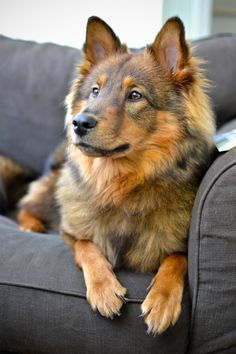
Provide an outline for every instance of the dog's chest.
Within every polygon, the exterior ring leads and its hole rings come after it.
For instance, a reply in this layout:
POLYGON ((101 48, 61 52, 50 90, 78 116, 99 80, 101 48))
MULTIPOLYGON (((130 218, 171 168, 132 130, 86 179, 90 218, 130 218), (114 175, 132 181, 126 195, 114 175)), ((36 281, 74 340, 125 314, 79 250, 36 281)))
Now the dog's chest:
POLYGON ((97 206, 92 197, 92 191, 85 188, 80 188, 73 184, 64 183, 59 186, 62 203, 61 204, 62 228, 76 239, 87 239, 93 241, 99 248, 115 268, 123 265, 141 271, 156 271, 162 258, 171 253, 185 251, 186 247, 186 242, 190 213, 186 211, 188 205, 183 207, 182 202, 180 207, 172 203, 161 205, 159 198, 157 203, 157 193, 150 193, 143 198, 140 191, 132 196, 132 200, 118 209, 111 206, 105 209, 97 206), (141 204, 142 199, 146 201, 146 204, 141 204))
POLYGON ((98 239, 93 241, 98 244, 100 249, 102 249, 102 250, 106 257, 110 262, 113 266, 113 268, 119 268, 123 266, 124 264, 124 260, 125 256, 130 250, 135 243, 135 239, 137 238, 137 235, 131 234, 133 235, 121 235, 117 233, 114 232, 109 234, 105 234, 103 238, 98 239))
POLYGON ((139 236, 137 233, 137 227, 135 226, 137 223, 137 218, 133 216, 129 216, 121 212, 114 211, 108 210, 110 211, 98 213, 95 218, 93 226, 93 231, 91 228, 91 237, 93 242, 99 246, 103 253, 112 264, 114 267, 118 268, 123 265, 124 261, 124 255, 128 253, 136 243, 139 236))
POLYGON ((93 232, 92 241, 99 246, 103 253, 115 268, 123 266, 129 267, 141 271, 156 271, 159 266, 161 260, 168 254, 174 252, 182 252, 186 250, 186 230, 177 230, 176 224, 173 231, 171 225, 171 216, 169 222, 166 222, 162 214, 157 211, 148 215, 128 215, 122 212, 116 213, 109 213, 97 219, 97 232, 93 232))

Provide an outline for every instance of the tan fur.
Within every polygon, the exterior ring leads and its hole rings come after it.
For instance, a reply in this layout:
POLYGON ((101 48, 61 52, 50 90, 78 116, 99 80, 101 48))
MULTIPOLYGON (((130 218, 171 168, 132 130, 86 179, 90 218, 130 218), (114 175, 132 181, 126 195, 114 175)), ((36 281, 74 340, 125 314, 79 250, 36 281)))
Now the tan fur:
POLYGON ((104 87, 107 80, 108 79, 106 75, 104 74, 100 76, 97 83, 98 83, 98 86, 102 88, 103 87, 104 87))
POLYGON ((26 174, 26 170, 21 167, 21 166, 10 159, 4 156, 0 156, 0 166, 1 176, 6 184, 11 184, 14 179, 21 175, 26 174))
POLYGON ((24 209, 20 211, 18 215, 18 221, 21 229, 25 231, 32 232, 42 233, 46 232, 46 229, 41 220, 36 217, 25 209, 24 209))
POLYGON ((31 180, 35 177, 33 173, 27 169, 22 167, 16 162, 4 156, 0 156, 0 184, 2 187, 2 193, 5 193, 6 204, 6 208, 11 208, 11 209, 15 208, 17 202, 25 193, 28 185, 31 180))
POLYGON ((57 229, 59 224, 59 219, 55 210, 56 205, 54 200, 55 196, 55 187, 60 174, 60 170, 55 170, 49 174, 40 178, 40 179, 31 183, 28 191, 27 195, 22 198, 19 203, 19 207, 20 211, 18 215, 18 221, 21 229, 28 231, 39 232, 44 233, 48 227, 52 228, 57 229))
POLYGON ((114 315, 119 315, 119 309, 122 305, 124 301, 124 296, 127 290, 121 286, 113 273, 111 265, 101 253, 97 247, 90 241, 81 240, 76 242, 74 246, 75 258, 76 263, 83 271, 87 288, 87 298, 90 303, 93 310, 98 310, 103 315, 107 317, 113 318, 114 315))
POLYGON ((148 326, 148 332, 158 333, 160 334, 166 330, 169 325, 174 325, 179 317, 181 310, 181 303, 184 285, 184 277, 187 271, 187 261, 185 256, 180 254, 173 254, 166 258, 161 265, 158 272, 154 278, 153 278, 150 291, 142 305, 142 311, 146 318, 146 322, 148 326))

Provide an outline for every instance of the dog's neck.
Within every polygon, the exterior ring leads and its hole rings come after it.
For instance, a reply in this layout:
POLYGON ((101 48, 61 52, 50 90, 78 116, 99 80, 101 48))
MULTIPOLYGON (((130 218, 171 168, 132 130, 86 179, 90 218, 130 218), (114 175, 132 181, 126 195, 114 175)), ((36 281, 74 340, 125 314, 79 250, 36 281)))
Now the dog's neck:
POLYGON ((127 157, 123 157, 115 159, 106 157, 90 157, 86 156, 71 144, 69 150, 69 155, 72 161, 75 162, 78 169, 80 177, 88 184, 94 197, 94 203, 97 203, 101 207, 119 207, 124 204, 124 201, 131 196, 135 189, 145 187, 152 184, 154 179, 156 184, 160 183, 162 190, 164 182, 158 176, 154 178, 159 161, 160 156, 155 154, 151 151, 146 151, 140 154, 139 158, 135 160, 127 157), (150 179, 152 179, 152 183, 150 183, 150 179))

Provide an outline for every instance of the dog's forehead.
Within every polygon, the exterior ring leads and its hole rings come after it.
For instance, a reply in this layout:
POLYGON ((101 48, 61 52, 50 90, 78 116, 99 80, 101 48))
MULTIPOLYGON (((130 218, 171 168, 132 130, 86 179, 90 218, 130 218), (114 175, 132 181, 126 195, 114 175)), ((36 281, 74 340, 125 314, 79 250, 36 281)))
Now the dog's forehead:
POLYGON ((111 81, 115 79, 116 81, 123 82, 127 77, 131 77, 135 80, 139 81, 143 79, 153 75, 153 71, 157 69, 156 68, 153 60, 150 55, 145 52, 144 53, 130 54, 115 55, 105 60, 96 67, 94 71, 93 76, 103 84, 107 81, 111 81))

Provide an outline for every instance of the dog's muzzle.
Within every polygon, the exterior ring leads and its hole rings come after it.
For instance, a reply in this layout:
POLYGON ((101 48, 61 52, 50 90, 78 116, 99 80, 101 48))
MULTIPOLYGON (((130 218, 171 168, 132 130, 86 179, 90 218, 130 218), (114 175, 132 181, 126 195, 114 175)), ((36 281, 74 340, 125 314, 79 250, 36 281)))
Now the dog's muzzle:
POLYGON ((77 134, 79 136, 83 136, 87 134, 97 125, 97 121, 92 117, 88 115, 84 114, 78 114, 78 115, 74 117, 72 124, 73 124, 73 129, 76 135, 77 134))

